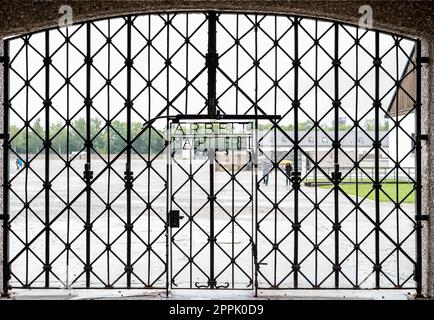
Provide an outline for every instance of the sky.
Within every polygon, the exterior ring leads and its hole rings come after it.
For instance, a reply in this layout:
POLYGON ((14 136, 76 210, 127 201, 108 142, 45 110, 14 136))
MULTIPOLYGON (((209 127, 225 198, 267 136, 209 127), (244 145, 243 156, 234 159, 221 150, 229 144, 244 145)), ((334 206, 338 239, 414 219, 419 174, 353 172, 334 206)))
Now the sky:
MULTIPOLYGON (((219 55, 219 69, 217 73, 217 95, 221 112, 228 114, 253 113, 252 104, 257 98, 259 108, 267 114, 277 114, 282 116, 281 124, 294 123, 294 113, 291 106, 297 86, 300 103, 299 121, 314 120, 326 125, 333 123, 332 100, 335 96, 335 77, 332 63, 335 53, 335 28, 332 23, 304 18, 300 20, 296 39, 293 17, 232 14, 221 14, 217 26, 217 51, 219 55), (292 62, 297 52, 301 61, 297 80, 292 62), (259 27, 256 34, 253 26, 258 21, 259 27), (254 59, 260 60, 257 69, 253 63, 254 59), (319 87, 311 87, 317 79, 319 87), (238 80, 239 90, 232 83, 238 80), (313 45, 317 38, 319 46, 313 45)), ((193 114, 204 113, 207 90, 207 76, 204 57, 208 43, 208 27, 204 13, 146 15, 135 17, 131 29, 131 56, 134 60, 131 76, 131 97, 134 103, 131 120, 141 122, 157 116, 166 105, 166 95, 172 103, 170 114, 186 113, 193 114), (164 62, 167 56, 171 56, 169 73, 164 62), (187 81, 192 81, 192 85, 184 91, 187 81), (172 23, 168 26, 164 25, 168 18, 172 23), (146 86, 151 79, 152 89, 146 86)), ((90 51, 93 57, 90 90, 94 108, 90 116, 105 119, 126 121, 126 112, 122 110, 127 94, 127 70, 125 66, 128 38, 124 17, 94 22, 91 26, 90 51), (112 79, 108 86, 107 79, 112 79)), ((50 123, 85 117, 83 106, 86 90, 86 69, 83 65, 86 49, 86 25, 49 30, 49 54, 53 63, 49 70, 49 96, 54 108, 50 113, 50 123), (65 77, 70 77, 70 84, 65 84, 65 77), (65 44, 65 37, 70 37, 69 43, 65 44)), ((340 116, 365 121, 373 118, 372 99, 375 95, 375 71, 372 67, 375 50, 375 32, 348 26, 338 26, 338 55, 342 65, 338 73, 338 96, 341 101, 340 116), (358 79, 360 86, 353 86, 358 79)), ((46 49, 46 33, 40 32, 29 37, 29 46, 24 46, 23 37, 10 41, 11 70, 10 75, 10 95, 13 110, 10 115, 10 124, 23 126, 25 120, 45 119, 42 102, 46 97, 45 83, 46 77, 43 61, 46 49), (23 88, 25 79, 30 79, 31 89, 23 88)), ((382 62, 379 79, 382 104, 386 110, 393 96, 395 81, 400 79, 416 42, 380 33, 379 52, 382 62)), ((165 120, 155 122, 156 127, 165 125, 165 120)), ((384 112, 380 112, 380 117, 384 118, 384 112)))

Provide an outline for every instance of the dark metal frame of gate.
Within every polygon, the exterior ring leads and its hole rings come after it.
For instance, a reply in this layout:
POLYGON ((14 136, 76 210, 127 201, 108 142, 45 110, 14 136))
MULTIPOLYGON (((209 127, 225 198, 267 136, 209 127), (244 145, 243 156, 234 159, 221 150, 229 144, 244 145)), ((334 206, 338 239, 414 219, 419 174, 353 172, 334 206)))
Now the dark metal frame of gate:
MULTIPOLYGON (((5 130, 3 148, 3 216, 3 285, 6 291, 11 288, 9 281, 11 275, 9 249, 9 200, 10 186, 9 156, 12 151, 10 141, 14 138, 9 135, 9 110, 14 107, 9 94, 10 68, 9 43, 15 39, 22 39, 27 47, 30 35, 25 35, 4 41, 4 119, 3 126, 5 130)), ((417 87, 414 102, 416 136, 414 140, 414 148, 416 156, 416 178, 414 182, 416 214, 414 221, 416 237, 416 250, 414 264, 414 276, 417 294, 421 293, 421 221, 423 217, 421 210, 421 142, 424 138, 421 132, 421 40, 408 39, 415 42, 416 56, 414 67, 417 73, 417 87)), ((127 255, 125 266, 125 273, 127 277, 127 288, 131 287, 132 262, 131 257, 131 236, 133 223, 131 219, 131 198, 133 175, 131 168, 131 151, 134 140, 131 136, 131 113, 133 106, 131 94, 131 72, 134 57, 131 56, 131 31, 134 21, 134 15, 124 17, 128 35, 127 56, 125 61, 127 73, 127 95, 125 101, 128 123, 126 146, 121 153, 127 151, 127 161, 124 176, 127 199, 126 215, 127 255)), ((375 30, 375 44, 374 61, 376 94, 372 108, 375 112, 375 139, 374 144, 376 169, 373 185, 376 197, 375 241, 376 255, 374 268, 375 276, 375 288, 381 288, 380 283, 381 263, 379 255, 379 234, 385 232, 380 228, 379 195, 381 187, 381 180, 379 176, 379 153, 381 149, 381 143, 379 135, 379 113, 381 106, 379 91, 379 74, 381 66, 381 57, 379 53, 379 35, 386 32, 375 30)), ((219 13, 207 11, 208 31, 208 52, 206 56, 206 68, 208 75, 207 113, 198 117, 214 119, 232 116, 219 113, 216 92, 216 73, 221 71, 241 94, 243 90, 238 86, 238 79, 230 79, 218 65, 219 56, 216 51, 216 28, 219 13)), ((86 163, 83 174, 86 187, 81 193, 85 192, 87 200, 84 229, 86 234, 86 262, 83 270, 86 275, 86 288, 91 288, 89 279, 92 271, 90 256, 90 237, 92 230, 92 223, 90 219, 92 182, 100 175, 94 176, 91 167, 92 138, 90 131, 90 121, 86 121, 87 125, 84 146, 86 153, 86 163)), ((45 227, 38 235, 45 234, 46 256, 41 258, 44 262, 45 288, 50 288, 49 275, 51 270, 50 259, 50 226, 66 209, 70 210, 70 203, 54 219, 49 216, 49 205, 51 186, 49 176, 51 144, 50 134, 47 129, 45 137, 40 137, 43 142, 46 157, 43 193, 47 204, 45 208, 45 227)), ((334 155, 336 164, 331 179, 335 196, 335 219, 333 227, 336 244, 333 271, 335 278, 335 288, 339 288, 340 261, 338 244, 340 235, 339 198, 340 182, 342 178, 338 163, 340 140, 338 133, 338 121, 335 122, 333 145, 334 155)), ((286 16, 291 19, 294 30, 295 51, 292 58, 295 81, 292 107, 294 111, 294 120, 297 124, 300 105, 298 93, 298 73, 300 68, 300 59, 298 51, 298 33, 299 23, 304 17, 286 16)), ((340 59, 338 51, 339 37, 339 27, 348 25, 331 21, 335 39, 335 52, 330 54, 334 56, 333 67, 335 76, 335 88, 333 106, 336 120, 339 116, 340 106, 340 95, 338 81, 340 66, 340 59)), ((87 51, 85 55, 85 62, 87 81, 84 103, 87 120, 91 118, 92 99, 90 89, 90 73, 92 66, 92 58, 90 50, 90 27, 92 22, 86 22, 82 25, 87 27, 87 51)), ((50 100, 49 87, 50 83, 49 72, 51 61, 49 45, 49 29, 45 32, 46 42, 46 52, 44 56, 44 67, 46 74, 45 99, 43 107, 46 113, 45 126, 49 128, 49 110, 53 107, 50 100)), ((258 106, 258 97, 257 92, 255 97, 247 97, 252 103, 255 115, 234 115, 243 118, 252 118, 257 127, 259 119, 268 119, 273 125, 274 133, 279 127, 279 121, 267 116, 267 113, 258 106)), ((300 222, 297 217, 298 194, 301 180, 297 157, 295 156, 293 181, 295 196, 295 219, 293 223, 293 230, 296 240, 300 230, 300 222)), ((145 121, 141 134, 157 119, 166 119, 169 125, 169 111, 165 114, 166 107, 158 113, 157 118, 145 121)), ((298 288, 297 282, 300 267, 297 255, 297 245, 295 245, 295 255, 292 271, 294 279, 294 288, 298 288)), ((251 14, 254 19, 251 30, 256 33, 260 27, 261 17, 268 14, 251 14)), ((297 126, 295 126, 294 138, 287 137, 293 141, 295 154, 304 152, 298 146, 299 136, 297 126)), ((255 46, 254 68, 257 74, 261 57, 258 57, 258 42, 255 46)), ((260 264, 258 260, 256 248, 254 248, 255 270, 255 280, 257 280, 260 264)), ((169 278, 166 259, 166 272, 167 284, 165 289, 169 289, 169 278)), ((190 81, 186 78, 186 86, 183 90, 192 85, 195 78, 190 81)), ((167 15, 167 29, 170 24, 169 14, 165 13, 152 15, 167 15)), ((238 36, 234 35, 235 45, 240 46, 238 36)), ((255 188, 256 210, 259 189, 255 188)), ((166 217, 166 239, 168 230, 168 215, 166 217)), ((27 78, 24 87, 32 87, 27 78)), ((166 62, 166 67, 170 69, 170 57, 166 62)), ((115 161, 119 154, 107 165, 106 169, 115 161)), ((21 287, 28 288, 33 286, 24 283, 21 287)), ((406 37, 395 35, 397 41, 406 37)), ((181 115, 188 119, 196 116, 181 115)), ((26 123, 25 129, 30 128, 30 123, 26 123)), ((144 159, 148 165, 153 161, 144 159)), ((259 229, 255 227, 256 239, 259 229)), ((275 38, 275 48, 279 45, 275 38)), ((317 78, 314 86, 319 86, 317 78)), ((167 107, 171 104, 167 97, 167 107)), ((273 169, 278 170, 274 162, 273 169)), ((270 286, 277 290, 279 286, 270 286)), ((316 37, 316 45, 320 46, 316 37)), ((152 287, 151 283, 144 287, 152 287)), ((318 165, 317 170, 323 170, 318 165)), ((396 244, 398 250, 403 250, 396 244)), ((257 182, 259 187, 258 177, 256 173, 257 182)), ((238 13, 227 13, 232 14, 243 15, 238 13)), ((320 286, 313 286, 315 290, 320 286)), ((258 287, 256 282, 253 287, 258 287)))

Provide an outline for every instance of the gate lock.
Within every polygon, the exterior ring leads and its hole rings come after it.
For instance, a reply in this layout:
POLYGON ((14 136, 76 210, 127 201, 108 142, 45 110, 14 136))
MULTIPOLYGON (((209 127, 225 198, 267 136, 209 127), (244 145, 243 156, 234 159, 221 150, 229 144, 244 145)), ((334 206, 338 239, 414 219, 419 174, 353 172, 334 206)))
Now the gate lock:
POLYGON ((169 217, 170 227, 173 228, 179 228, 179 220, 185 218, 182 216, 180 216, 179 210, 170 210, 169 213, 169 217))

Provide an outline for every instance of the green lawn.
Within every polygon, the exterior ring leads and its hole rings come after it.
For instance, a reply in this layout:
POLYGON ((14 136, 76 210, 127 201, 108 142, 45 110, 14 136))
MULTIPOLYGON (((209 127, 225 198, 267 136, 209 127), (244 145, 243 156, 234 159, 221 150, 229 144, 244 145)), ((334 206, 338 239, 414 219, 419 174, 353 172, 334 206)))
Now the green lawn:
MULTIPOLYGON (((393 200, 398 202, 405 198, 408 195, 408 196, 404 201, 404 203, 414 203, 415 199, 415 193, 413 189, 413 184, 407 183, 398 183, 398 200, 396 194, 396 184, 391 183, 387 183, 382 185, 380 192, 380 202, 391 202, 387 195, 393 200), (407 194, 411 192, 410 195, 407 194)), ((358 186, 358 196, 361 198, 365 197, 372 189, 372 184, 368 183, 369 184, 360 183, 358 186)), ((356 195, 356 183, 344 183, 340 185, 341 189, 349 195, 356 195)), ((369 194, 368 199, 375 200, 375 192, 373 191, 369 194)), ((320 185, 319 188, 329 189, 333 187, 332 185, 320 185)))

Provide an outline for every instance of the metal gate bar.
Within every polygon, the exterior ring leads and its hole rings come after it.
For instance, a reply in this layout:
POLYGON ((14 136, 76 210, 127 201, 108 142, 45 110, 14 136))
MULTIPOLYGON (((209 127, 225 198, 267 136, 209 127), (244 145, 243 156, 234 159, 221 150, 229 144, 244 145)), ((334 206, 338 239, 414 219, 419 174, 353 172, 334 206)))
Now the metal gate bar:
POLYGON ((4 78, 3 87, 3 133, 3 170, 3 210, 2 214, 3 242, 3 287, 4 293, 8 293, 10 275, 9 254, 9 225, 8 227, 9 219, 9 146, 9 113, 10 109, 9 90, 9 42, 4 40, 3 45, 3 80, 4 78))
MULTIPOLYGON (((299 220, 298 215, 299 209, 299 193, 300 183, 299 160, 298 154, 299 136, 299 131, 298 127, 299 119, 299 114, 298 114, 300 106, 298 88, 299 90, 299 67, 300 63, 299 58, 298 38, 299 26, 299 20, 296 16, 293 23, 294 33, 294 58, 293 62, 294 80, 294 96, 292 105, 294 112, 294 161, 293 182, 294 198, 294 221, 292 226, 294 234, 294 255, 292 268, 294 280, 294 287, 298 288, 298 272, 300 268, 298 254, 299 246, 298 242, 299 220)), ((276 186, 275 194, 277 195, 277 188, 276 186)), ((275 161, 277 161, 277 157, 276 155, 275 161)), ((277 268, 277 261, 276 263, 275 262, 277 268)))
POLYGON ((415 188, 416 192, 415 196, 416 214, 415 218, 416 220, 416 252, 415 277, 417 295, 421 297, 422 291, 422 221, 423 217, 422 210, 422 162, 421 153, 422 147, 421 142, 422 138, 421 129, 421 119, 422 115, 421 106, 421 90, 422 86, 421 65, 421 41, 417 39, 416 46, 416 92, 415 115, 415 129, 416 139, 415 143, 416 159, 415 169, 416 173, 416 183, 415 188))
POLYGON ((373 103, 375 114, 375 140, 373 145, 375 150, 375 176, 373 185, 375 193, 375 263, 374 267, 375 275, 375 285, 378 289, 380 285, 380 273, 381 269, 379 252, 380 244, 380 189, 379 166, 379 153, 380 149, 379 132, 379 120, 380 99, 379 95, 380 75, 379 76, 380 68, 380 63, 381 63, 379 51, 380 50, 379 43, 379 34, 377 30, 375 33, 375 56, 374 60, 375 74, 375 99, 373 103))

